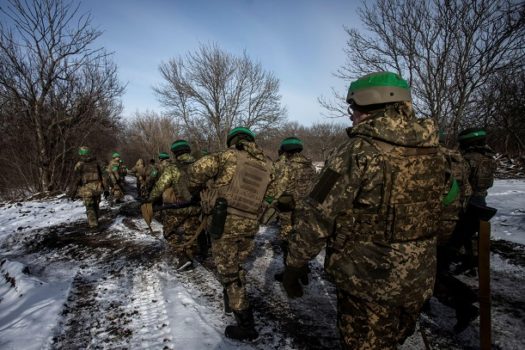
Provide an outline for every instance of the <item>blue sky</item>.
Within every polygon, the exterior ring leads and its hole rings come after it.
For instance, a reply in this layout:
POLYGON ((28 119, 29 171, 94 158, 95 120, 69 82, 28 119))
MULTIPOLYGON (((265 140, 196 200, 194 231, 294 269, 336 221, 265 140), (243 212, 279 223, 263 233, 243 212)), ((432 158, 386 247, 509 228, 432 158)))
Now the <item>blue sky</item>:
POLYGON ((360 2, 339 0, 307 0, 301 1, 279 0, 187 0, 149 0, 90 0, 82 2, 81 11, 92 13, 92 24, 105 32, 97 43, 114 52, 114 60, 118 63, 120 79, 128 85, 123 100, 125 117, 137 111, 153 110, 161 113, 162 109, 151 88, 162 82, 158 69, 160 63, 194 50, 202 43, 217 42, 222 49, 234 54, 241 54, 245 49, 250 58, 261 63, 264 69, 273 71, 280 80, 283 103, 287 108, 289 120, 296 120, 306 125, 327 120, 320 115, 323 111, 317 102, 317 97, 330 94, 330 87, 345 91, 347 83, 333 77, 332 73, 344 62, 343 48, 347 39, 342 25, 354 27, 360 25, 356 11, 360 2))

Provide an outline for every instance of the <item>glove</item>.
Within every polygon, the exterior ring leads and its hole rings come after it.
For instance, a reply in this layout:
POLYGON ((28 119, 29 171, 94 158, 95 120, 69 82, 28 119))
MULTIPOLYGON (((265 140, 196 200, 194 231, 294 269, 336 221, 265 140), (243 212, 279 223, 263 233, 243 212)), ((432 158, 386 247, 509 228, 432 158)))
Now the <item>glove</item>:
POLYGON ((110 193, 109 191, 105 190, 103 193, 104 200, 105 199, 107 199, 109 197, 110 193))
POLYGON ((283 286, 289 298, 295 298, 303 296, 303 290, 302 286, 299 281, 304 274, 305 268, 303 267, 298 268, 289 266, 286 266, 283 277, 283 286))

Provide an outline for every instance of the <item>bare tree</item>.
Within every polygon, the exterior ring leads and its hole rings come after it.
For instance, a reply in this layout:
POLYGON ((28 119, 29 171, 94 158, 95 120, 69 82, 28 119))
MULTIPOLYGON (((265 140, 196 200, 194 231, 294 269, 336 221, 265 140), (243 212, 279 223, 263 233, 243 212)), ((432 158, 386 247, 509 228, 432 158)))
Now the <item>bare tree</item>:
POLYGON ((208 149, 217 150, 225 147, 227 132, 233 127, 242 125, 253 129, 257 132, 276 127, 283 121, 286 111, 281 105, 281 97, 279 93, 279 80, 270 72, 264 71, 261 65, 252 61, 245 53, 240 57, 236 57, 220 49, 215 43, 211 45, 201 45, 197 51, 188 53, 185 58, 176 58, 160 65, 160 72, 165 82, 154 89, 160 101, 174 118, 181 121, 190 137, 202 144, 207 144, 208 149))
MULTIPOLYGON (((93 44, 102 33, 90 27, 90 16, 77 13, 80 5, 60 0, 7 0, 7 6, 0 6, 0 10, 5 19, 0 25, 0 113, 9 115, 7 132, 21 126, 24 137, 18 134, 21 140, 26 136, 35 157, 19 171, 32 173, 27 185, 33 190, 46 191, 64 187, 70 167, 72 152, 82 143, 100 144, 105 142, 94 142, 93 138, 101 140, 116 127, 121 109, 118 98, 124 91, 118 80, 116 67, 109 59, 109 55, 101 48, 94 48, 93 44)), ((13 143, 9 145, 13 153, 25 149, 29 146, 13 143)), ((13 161, 7 152, 3 152, 0 157, 13 161)))
POLYGON ((187 137, 182 132, 182 128, 173 118, 166 116, 162 116, 155 112, 150 111, 144 112, 136 112, 135 116, 127 123, 120 147, 124 157, 134 160, 141 158, 145 159, 156 158, 159 152, 169 152, 172 141, 187 137))
POLYGON ((304 148, 303 153, 308 157, 314 161, 324 161, 327 157, 330 151, 347 139, 345 128, 342 124, 332 123, 317 123, 307 127, 302 125, 297 122, 287 122, 280 129, 267 132, 258 135, 259 143, 263 148, 266 154, 271 156, 273 159, 277 159, 277 153, 281 143, 284 138, 294 136, 300 138, 304 144, 304 148))
POLYGON ((506 70, 492 76, 488 84, 484 87, 479 95, 478 104, 478 108, 482 115, 486 117, 482 126, 488 127, 491 132, 490 143, 497 152, 511 156, 523 156, 525 153, 525 120, 524 116, 525 106, 525 67, 521 67, 520 69, 506 70))
MULTIPOLYGON (((407 79, 412 87, 417 109, 422 114, 436 119, 442 128, 447 128, 451 137, 455 136, 467 116, 477 114, 475 102, 477 93, 488 81, 493 74, 514 65, 522 65, 525 54, 525 5, 508 0, 378 0, 373 3, 364 3, 359 12, 363 26, 359 28, 345 28, 348 35, 345 51, 347 55, 347 63, 337 71, 336 75, 348 82, 361 75, 380 70, 395 71, 407 79)), ((332 109, 333 114, 344 110, 332 101, 321 99, 321 103, 332 109)), ((340 103, 342 96, 335 96, 340 103)))

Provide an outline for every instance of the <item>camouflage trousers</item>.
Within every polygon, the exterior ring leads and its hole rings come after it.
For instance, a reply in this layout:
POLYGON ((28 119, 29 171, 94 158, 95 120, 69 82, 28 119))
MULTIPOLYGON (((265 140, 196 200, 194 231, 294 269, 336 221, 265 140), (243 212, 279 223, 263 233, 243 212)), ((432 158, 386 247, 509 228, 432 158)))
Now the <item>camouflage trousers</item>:
POLYGON ((88 222, 89 227, 94 228, 98 227, 98 215, 99 211, 100 195, 96 196, 83 197, 83 202, 85 206, 88 222))
POLYGON ((398 344, 402 344, 407 337, 413 334, 422 304, 418 301, 401 306, 397 306, 372 302, 361 299, 338 289, 337 294, 338 319, 337 323, 340 332, 342 348, 350 350, 396 349, 398 344))
POLYGON ((197 240, 195 240, 190 244, 186 244, 192 239, 200 225, 200 221, 199 217, 200 213, 200 207, 193 206, 185 208, 177 209, 172 209, 164 211, 162 220, 163 226, 163 234, 170 247, 170 251, 179 256, 184 253, 190 258, 193 258, 197 249, 197 240))
POLYGON ((249 219, 230 214, 228 213, 224 227, 224 231, 221 237, 212 241, 211 251, 219 279, 225 290, 229 306, 235 313, 249 308, 249 302, 246 293, 245 285, 246 283, 246 272, 243 265, 254 249, 254 238, 259 226, 258 220, 249 219))
POLYGON ((280 232, 279 237, 283 240, 288 240, 292 231, 293 227, 293 225, 292 212, 279 212, 278 215, 279 220, 280 224, 280 232))
POLYGON ((219 239, 212 242, 212 253, 219 277, 221 283, 225 289, 227 294, 230 308, 234 311, 237 312, 247 309, 249 305, 245 287, 246 281, 246 272, 243 265, 253 250, 254 248, 254 240, 252 236, 248 236, 226 237, 224 236, 219 239))

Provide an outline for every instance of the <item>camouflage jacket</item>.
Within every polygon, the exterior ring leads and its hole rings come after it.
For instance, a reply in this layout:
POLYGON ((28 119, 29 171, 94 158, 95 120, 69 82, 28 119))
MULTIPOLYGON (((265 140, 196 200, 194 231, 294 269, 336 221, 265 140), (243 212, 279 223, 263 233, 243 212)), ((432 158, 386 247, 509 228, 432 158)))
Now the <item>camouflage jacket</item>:
POLYGON ((187 167, 196 161, 190 154, 186 153, 179 156, 172 162, 165 160, 161 162, 162 170, 149 196, 149 200, 156 201, 162 197, 163 203, 167 204, 184 201, 188 201, 191 199, 191 195, 188 189, 189 179, 188 181, 187 167))
POLYGON ((472 188, 472 197, 476 197, 483 200, 487 195, 488 189, 493 186, 494 176, 496 169, 496 162, 494 158, 494 152, 490 147, 486 146, 473 146, 461 150, 462 154, 469 166, 469 182, 472 188))
POLYGON ((327 243, 325 268, 337 287, 366 300, 380 301, 393 304, 402 304, 414 300, 421 301, 431 296, 434 281, 436 240, 435 233, 441 209, 441 201, 445 188, 445 160, 438 152, 438 135, 435 123, 429 119, 420 120, 411 115, 401 114, 392 107, 376 113, 348 131, 350 139, 332 153, 312 191, 300 207, 297 215, 302 218, 297 224, 297 232, 290 238, 287 265, 298 267, 303 265, 327 243))
POLYGON ((270 203, 274 202, 274 200, 279 198, 285 191, 290 178, 289 169, 290 169, 288 160, 285 154, 281 154, 278 159, 274 162, 272 166, 271 181, 267 191, 267 196, 266 201, 270 203))
POLYGON ((74 168, 75 178, 75 184, 77 187, 77 194, 84 198, 100 195, 104 190, 106 186, 100 165, 98 163, 94 157, 88 157, 82 157, 80 161, 76 163, 74 168))
MULTIPOLYGON (((206 192, 218 192, 230 185, 237 171, 237 163, 240 152, 244 152, 251 159, 266 167, 270 163, 260 148, 254 142, 242 141, 244 149, 240 150, 232 147, 224 151, 208 155, 201 158, 191 165, 188 169, 190 192, 206 190, 206 192)), ((255 219, 249 219, 233 214, 228 213, 226 220, 224 236, 246 235, 250 236, 255 234, 258 228, 258 221, 255 219)), ((209 212, 206 208, 202 208, 204 212, 209 212)), ((203 207, 210 204, 203 203, 203 207)))
POLYGON ((145 171, 146 167, 145 167, 143 159, 138 159, 136 163, 132 168, 130 171, 133 174, 138 178, 140 178, 143 182, 145 175, 145 171))
POLYGON ((468 200, 472 193, 472 189, 469 183, 469 165, 458 150, 448 148, 440 145, 439 149, 446 159, 447 165, 447 176, 450 176, 457 181, 457 184, 459 188, 459 193, 457 199, 451 204, 444 208, 442 215, 442 220, 458 220, 459 214, 462 210, 466 209, 466 207, 468 200))
POLYGON ((316 176, 315 170, 310 160, 300 153, 294 153, 288 157, 284 154, 280 156, 278 160, 273 164, 272 173, 272 180, 268 189, 268 196, 271 201, 275 200, 294 203, 299 199, 306 196, 316 176))
POLYGON ((306 196, 310 189, 310 187, 316 176, 315 170, 310 159, 299 153, 296 153, 291 155, 288 161, 289 167, 288 171, 289 177, 285 192, 290 195, 296 200, 306 196))
POLYGON ((115 159, 112 159, 109 163, 107 167, 107 173, 111 182, 111 185, 114 186, 119 185, 122 179, 121 176, 120 164, 119 160, 115 159))

